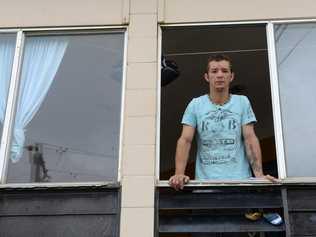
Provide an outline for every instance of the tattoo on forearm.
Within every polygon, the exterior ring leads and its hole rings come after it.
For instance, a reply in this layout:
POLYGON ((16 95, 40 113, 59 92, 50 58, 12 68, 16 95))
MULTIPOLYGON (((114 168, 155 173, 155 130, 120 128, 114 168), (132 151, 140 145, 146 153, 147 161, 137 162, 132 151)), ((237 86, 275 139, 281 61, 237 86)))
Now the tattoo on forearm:
POLYGON ((254 149, 254 147, 250 144, 246 144, 246 150, 249 161, 252 169, 254 173, 262 173, 262 166, 260 158, 259 159, 258 155, 254 149))

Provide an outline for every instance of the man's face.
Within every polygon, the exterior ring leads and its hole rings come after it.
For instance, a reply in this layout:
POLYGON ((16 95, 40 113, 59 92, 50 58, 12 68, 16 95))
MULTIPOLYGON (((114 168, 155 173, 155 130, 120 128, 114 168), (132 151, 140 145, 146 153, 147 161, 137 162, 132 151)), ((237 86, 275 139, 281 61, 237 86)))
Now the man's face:
POLYGON ((230 82, 234 79, 234 75, 231 71, 230 64, 228 61, 224 60, 220 61, 213 61, 209 62, 209 68, 208 73, 205 73, 204 77, 206 81, 210 82, 210 87, 216 90, 221 90, 228 89, 229 87, 230 82))

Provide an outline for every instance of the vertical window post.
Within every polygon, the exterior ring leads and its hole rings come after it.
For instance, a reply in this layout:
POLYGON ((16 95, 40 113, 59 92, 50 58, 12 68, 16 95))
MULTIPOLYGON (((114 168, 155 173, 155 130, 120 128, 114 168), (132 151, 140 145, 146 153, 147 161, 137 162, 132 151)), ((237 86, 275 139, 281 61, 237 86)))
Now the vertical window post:
POLYGON ((119 144, 119 149, 118 168, 118 172, 117 181, 121 183, 122 175, 122 162, 123 156, 122 158, 123 147, 123 143, 124 129, 123 131, 124 125, 124 121, 125 101, 126 82, 127 70, 127 57, 128 37, 128 32, 127 29, 124 33, 124 52, 122 76, 123 80, 122 81, 122 85, 121 92, 122 90, 121 98, 121 102, 120 121, 120 125, 119 144))
POLYGON ((277 68, 276 55, 275 47, 274 28, 274 24, 270 22, 267 25, 267 36, 268 54, 269 60, 270 76, 271 94, 272 98, 273 116, 274 123, 275 129, 275 136, 276 150, 277 158, 278 174, 280 179, 284 179, 286 176, 286 171, 284 151, 283 137, 282 128, 281 114, 280 103, 279 91, 278 78, 277 68))
POLYGON ((161 108, 161 67, 162 47, 162 31, 161 26, 158 26, 158 43, 157 64, 157 103, 156 130, 156 177, 158 182, 160 179, 160 132, 161 126, 160 127, 161 112, 160 114, 161 108))
POLYGON ((16 39, 16 45, 13 64, 11 76, 9 89, 6 109, 3 127, 3 133, 1 142, 0 157, 0 183, 2 184, 6 182, 6 175, 7 169, 8 159, 10 152, 10 146, 12 133, 12 129, 14 118, 15 110, 17 102, 17 93, 19 86, 20 74, 21 68, 21 64, 23 53, 24 38, 24 34, 22 31, 18 31, 16 39))

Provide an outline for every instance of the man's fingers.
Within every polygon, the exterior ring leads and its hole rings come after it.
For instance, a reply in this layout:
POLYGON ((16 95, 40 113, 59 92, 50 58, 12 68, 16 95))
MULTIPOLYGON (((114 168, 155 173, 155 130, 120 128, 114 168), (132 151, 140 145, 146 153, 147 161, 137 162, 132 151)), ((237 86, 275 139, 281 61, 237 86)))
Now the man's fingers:
POLYGON ((183 175, 185 176, 181 177, 181 187, 179 188, 183 189, 185 184, 187 184, 188 183, 190 179, 189 176, 183 175))
POLYGON ((171 185, 172 187, 173 181, 173 177, 170 177, 168 181, 169 185, 171 185))
POLYGON ((169 180, 169 185, 175 189, 177 190, 178 189, 177 184, 178 183, 175 176, 172 176, 169 180))
POLYGON ((180 189, 179 188, 180 181, 179 183, 177 176, 172 176, 169 180, 169 185, 172 187, 176 190, 180 189))
POLYGON ((184 183, 187 184, 188 183, 190 179, 189 176, 185 176, 184 179, 184 183))
POLYGON ((172 188, 175 184, 175 181, 173 175, 169 180, 169 182, 168 182, 171 187, 172 185, 172 188))
POLYGON ((183 189, 186 182, 185 181, 185 177, 186 177, 184 174, 183 177, 182 175, 180 179, 181 185, 181 187, 179 188, 183 189))
POLYGON ((265 179, 271 182, 275 183, 279 183, 280 181, 280 180, 272 176, 267 174, 268 175, 263 175, 256 178, 258 178, 265 179))
POLYGON ((280 181, 276 178, 270 175, 265 175, 265 178, 270 181, 276 183, 280 181))
POLYGON ((176 175, 172 176, 169 180, 169 185, 175 189, 176 190, 183 189, 185 184, 189 182, 189 177, 185 175, 176 175))
POLYGON ((178 190, 180 190, 178 189, 182 186, 181 185, 178 179, 176 177, 174 182, 175 184, 175 189, 178 190))

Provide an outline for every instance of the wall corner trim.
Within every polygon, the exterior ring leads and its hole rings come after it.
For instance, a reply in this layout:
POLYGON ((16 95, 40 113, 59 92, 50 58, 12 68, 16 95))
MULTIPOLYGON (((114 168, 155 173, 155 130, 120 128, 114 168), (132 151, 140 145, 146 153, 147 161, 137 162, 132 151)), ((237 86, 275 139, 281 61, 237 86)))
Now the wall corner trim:
POLYGON ((130 17, 130 0, 123 0, 122 9, 122 23, 125 24, 129 24, 130 19, 129 15, 130 17))
POLYGON ((165 19, 165 0, 158 0, 158 10, 157 8, 158 16, 158 23, 164 23, 165 19))

